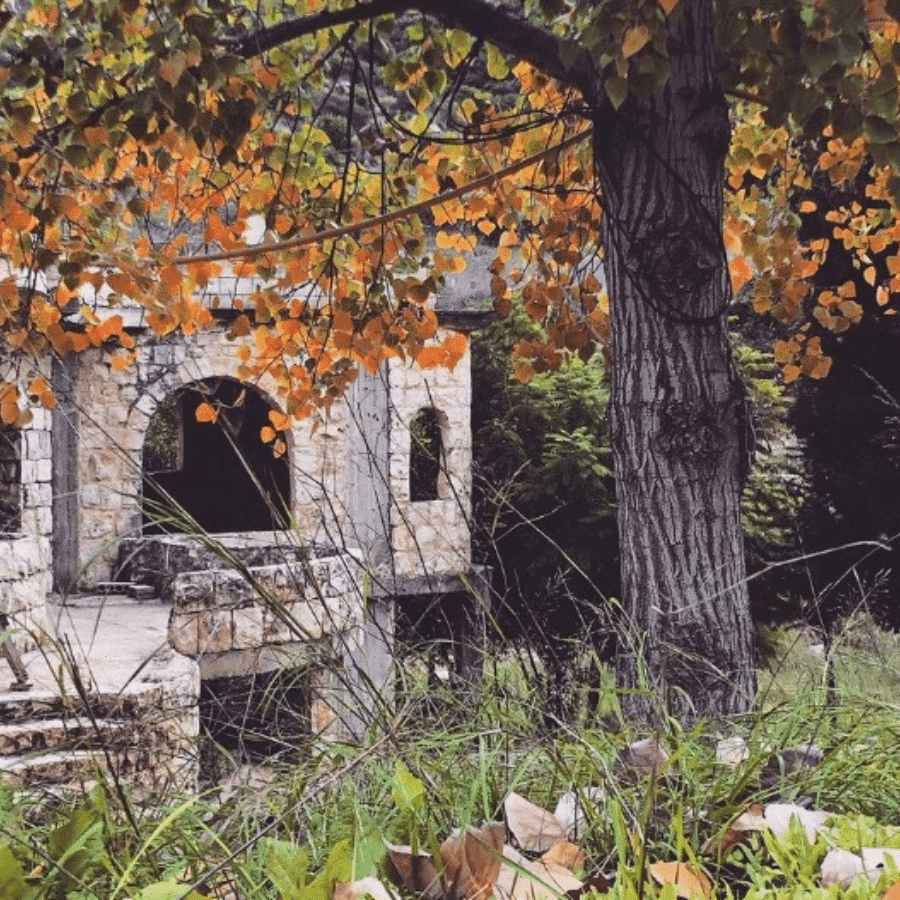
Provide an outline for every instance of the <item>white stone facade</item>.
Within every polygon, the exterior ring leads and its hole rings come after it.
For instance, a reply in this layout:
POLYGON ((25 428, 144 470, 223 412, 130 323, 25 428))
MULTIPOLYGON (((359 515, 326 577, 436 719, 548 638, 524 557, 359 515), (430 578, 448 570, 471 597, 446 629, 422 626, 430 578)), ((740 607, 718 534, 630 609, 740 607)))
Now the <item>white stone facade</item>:
MULTIPOLYGON (((61 588, 85 587, 115 578, 119 541, 141 534, 142 449, 151 415, 165 398, 185 386, 212 377, 236 377, 236 342, 225 340, 225 326, 217 326, 190 338, 138 336, 135 363, 123 372, 113 372, 99 350, 90 350, 70 362, 67 406, 78 419, 68 462, 55 461, 73 468, 77 503, 69 505, 68 521, 58 522, 57 542, 70 541, 77 549, 76 582, 61 588)), ((396 577, 465 574, 471 566, 467 515, 471 488, 470 387, 468 350, 452 371, 442 368, 424 371, 397 359, 386 365, 378 400, 384 407, 382 419, 388 433, 374 470, 387 480, 388 494, 374 513, 373 529, 386 531, 387 553, 374 568, 396 577), (438 499, 414 502, 409 497, 410 421, 425 406, 436 409, 442 425, 443 464, 438 499)), ((287 437, 291 506, 298 541, 344 549, 360 546, 356 538, 363 524, 354 510, 350 472, 361 444, 353 435, 360 412, 352 393, 346 402, 336 404, 314 430, 310 421, 294 422, 287 437)), ((50 533, 50 462, 44 455, 48 443, 37 429, 25 444, 39 452, 23 457, 26 501, 41 535, 50 533)), ((254 386, 277 409, 278 386, 264 379, 254 386)))

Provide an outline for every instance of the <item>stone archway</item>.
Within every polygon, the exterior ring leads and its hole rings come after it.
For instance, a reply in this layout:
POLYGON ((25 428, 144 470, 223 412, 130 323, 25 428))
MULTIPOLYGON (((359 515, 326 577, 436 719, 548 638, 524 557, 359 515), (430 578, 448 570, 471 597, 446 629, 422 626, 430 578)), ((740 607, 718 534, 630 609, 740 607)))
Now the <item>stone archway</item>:
POLYGON ((160 403, 150 420, 143 445, 143 531, 148 534, 190 530, 190 519, 209 534, 280 530, 288 526, 290 506, 290 474, 286 454, 276 458, 270 445, 262 442, 259 431, 270 423, 268 412, 274 408, 261 393, 230 377, 206 378, 177 389, 160 403), (197 421, 196 410, 205 401, 219 412, 215 422, 197 421))

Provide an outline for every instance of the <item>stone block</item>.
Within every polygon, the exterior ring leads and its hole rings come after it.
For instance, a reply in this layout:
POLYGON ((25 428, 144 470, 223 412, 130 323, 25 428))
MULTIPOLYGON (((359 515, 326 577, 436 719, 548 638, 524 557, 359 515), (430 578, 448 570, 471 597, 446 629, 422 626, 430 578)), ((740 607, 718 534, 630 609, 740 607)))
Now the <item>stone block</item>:
POLYGON ((283 615, 267 604, 263 609, 263 644, 277 644, 301 639, 292 623, 292 611, 288 608, 282 610, 283 615))
POLYGON ((205 610, 198 615, 197 628, 197 642, 199 654, 225 652, 232 649, 232 619, 231 612, 227 610, 205 610))
POLYGON ((24 442, 24 458, 34 460, 51 459, 52 455, 50 431, 38 430, 31 428, 23 432, 24 442))
POLYGON ((192 657, 197 657, 199 649, 199 612, 181 612, 173 611, 168 628, 168 636, 170 645, 179 653, 192 657))
POLYGON ((198 573, 184 573, 175 577, 171 586, 171 599, 176 608, 189 609, 208 608, 215 604, 217 599, 216 590, 218 586, 212 572, 200 572, 198 573))
POLYGON ((232 619, 232 649, 252 649, 262 646, 264 642, 264 609, 261 605, 256 604, 232 610, 232 619))

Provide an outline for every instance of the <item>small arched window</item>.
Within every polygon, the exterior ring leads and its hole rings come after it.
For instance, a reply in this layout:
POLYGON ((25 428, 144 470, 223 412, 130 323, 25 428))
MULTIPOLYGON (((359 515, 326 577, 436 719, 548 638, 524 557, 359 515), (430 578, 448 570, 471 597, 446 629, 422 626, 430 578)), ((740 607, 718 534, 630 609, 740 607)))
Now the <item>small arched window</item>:
POLYGON ((430 501, 439 499, 439 480, 444 452, 439 413, 434 407, 424 407, 416 412, 410 423, 410 464, 409 479, 410 499, 414 502, 430 501))

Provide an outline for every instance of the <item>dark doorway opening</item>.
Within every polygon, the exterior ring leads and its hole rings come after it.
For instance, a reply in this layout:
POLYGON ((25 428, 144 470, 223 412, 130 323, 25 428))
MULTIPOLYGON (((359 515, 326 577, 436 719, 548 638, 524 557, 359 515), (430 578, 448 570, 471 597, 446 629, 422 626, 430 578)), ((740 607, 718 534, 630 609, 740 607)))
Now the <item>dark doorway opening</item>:
POLYGON ((264 443, 259 433, 264 426, 272 426, 268 415, 272 408, 259 393, 231 378, 215 378, 192 384, 175 392, 159 405, 149 424, 143 451, 144 480, 143 511, 144 533, 153 534, 190 530, 190 519, 208 533, 280 530, 287 527, 290 504, 290 478, 286 456, 275 457, 271 444, 264 443), (197 408, 204 403, 216 411, 215 421, 197 421, 197 408))

